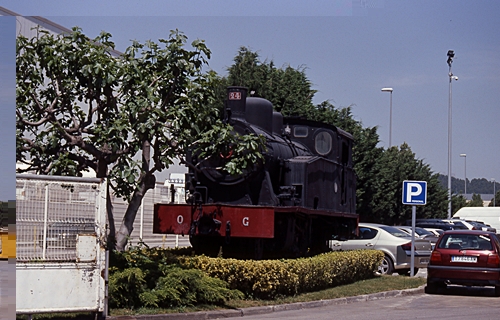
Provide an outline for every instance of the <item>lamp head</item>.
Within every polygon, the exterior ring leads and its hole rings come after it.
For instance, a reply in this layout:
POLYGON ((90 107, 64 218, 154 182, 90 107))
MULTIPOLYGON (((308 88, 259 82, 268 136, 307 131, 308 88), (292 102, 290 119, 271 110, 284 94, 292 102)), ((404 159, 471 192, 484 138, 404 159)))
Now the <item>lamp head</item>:
POLYGON ((451 68, 451 65, 453 61, 454 55, 455 55, 453 50, 449 50, 447 54, 448 58, 447 62, 450 68, 451 68))

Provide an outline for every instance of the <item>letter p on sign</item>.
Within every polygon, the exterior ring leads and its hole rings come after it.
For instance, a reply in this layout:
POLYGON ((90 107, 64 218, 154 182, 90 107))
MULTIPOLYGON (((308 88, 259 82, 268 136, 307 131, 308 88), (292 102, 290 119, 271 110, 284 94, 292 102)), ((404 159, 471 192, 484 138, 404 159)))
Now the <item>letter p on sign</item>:
POLYGON ((414 205, 426 205, 427 190, 426 186, 427 182, 425 181, 403 181, 403 204, 414 205))

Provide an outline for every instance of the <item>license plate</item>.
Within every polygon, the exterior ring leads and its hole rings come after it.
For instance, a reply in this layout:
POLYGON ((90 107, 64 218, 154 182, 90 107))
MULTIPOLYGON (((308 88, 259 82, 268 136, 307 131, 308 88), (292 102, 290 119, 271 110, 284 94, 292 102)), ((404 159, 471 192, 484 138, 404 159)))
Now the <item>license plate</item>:
POLYGON ((452 256, 451 259, 452 262, 461 262, 476 263, 477 261, 477 257, 473 256, 452 256))
POLYGON ((420 264, 427 264, 429 263, 429 259, 427 258, 422 258, 420 259, 419 260, 420 264))

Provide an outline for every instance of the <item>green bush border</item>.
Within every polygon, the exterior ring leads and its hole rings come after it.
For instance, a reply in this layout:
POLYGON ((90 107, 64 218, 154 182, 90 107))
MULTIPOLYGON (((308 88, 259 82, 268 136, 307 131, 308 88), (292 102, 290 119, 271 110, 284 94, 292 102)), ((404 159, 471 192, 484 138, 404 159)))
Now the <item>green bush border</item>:
POLYGON ((112 252, 109 285, 110 307, 135 309, 141 307, 161 307, 170 308, 192 306, 203 304, 221 305, 232 299, 273 299, 277 297, 293 296, 302 293, 311 292, 372 278, 383 258, 383 252, 376 250, 360 250, 324 253, 313 257, 293 259, 269 260, 245 260, 218 258, 212 258, 205 256, 194 256, 190 248, 180 249, 167 249, 138 246, 123 252, 112 252))

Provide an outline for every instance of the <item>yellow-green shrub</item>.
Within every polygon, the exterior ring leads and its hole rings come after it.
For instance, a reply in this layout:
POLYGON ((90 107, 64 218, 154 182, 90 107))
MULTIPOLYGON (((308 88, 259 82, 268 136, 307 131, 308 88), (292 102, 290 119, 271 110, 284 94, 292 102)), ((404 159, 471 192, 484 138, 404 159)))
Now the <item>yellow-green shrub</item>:
POLYGON ((331 252, 308 258, 273 260, 244 260, 217 258, 210 258, 205 256, 187 257, 179 257, 180 264, 187 268, 194 268, 202 270, 210 276, 226 281, 232 289, 237 289, 251 296, 261 298, 272 298, 278 295, 292 295, 303 292, 312 291, 354 282, 372 277, 382 261, 383 255, 382 251, 368 250, 357 250, 353 251, 331 252))
POLYGON ((381 251, 367 250, 332 252, 306 258, 273 260, 243 260, 182 255, 178 254, 191 254, 190 250, 183 251, 139 246, 123 252, 113 252, 110 270, 110 297, 112 306, 138 307, 142 305, 192 305, 209 297, 212 303, 221 301, 237 295, 235 289, 240 291, 249 297, 271 299, 277 296, 286 296, 333 287, 373 277, 384 256, 381 251), (183 269, 197 269, 212 278, 219 279, 227 284, 227 288, 220 282, 215 283, 189 272, 183 273, 183 269), (179 293, 184 291, 190 294, 185 296, 179 293), (182 289, 182 285, 192 287, 182 289), (171 270, 179 273, 174 276, 171 270), (196 297, 189 300, 185 297, 196 297), (216 292, 224 293, 219 296, 216 292), (180 281, 181 277, 187 281, 180 281))

